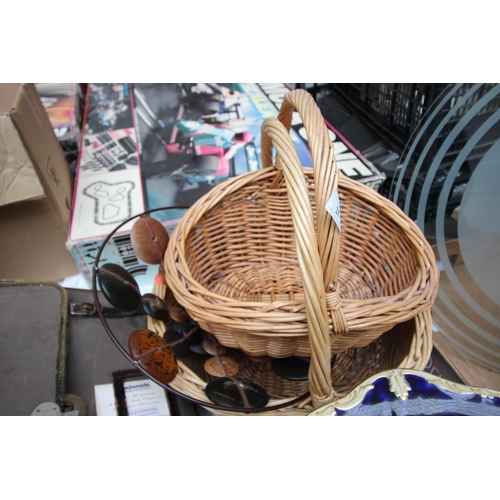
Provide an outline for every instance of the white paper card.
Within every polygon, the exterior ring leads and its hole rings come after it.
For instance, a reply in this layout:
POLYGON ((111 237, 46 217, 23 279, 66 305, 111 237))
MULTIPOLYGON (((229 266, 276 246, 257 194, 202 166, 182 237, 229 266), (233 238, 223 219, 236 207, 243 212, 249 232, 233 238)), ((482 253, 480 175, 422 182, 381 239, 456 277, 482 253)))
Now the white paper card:
MULTIPOLYGON (((150 380, 145 379, 129 381, 124 383, 125 397, 129 416, 136 416, 171 415, 170 410, 164 389, 150 380)), ((112 384, 95 385, 96 412, 98 416, 117 416, 113 387, 112 384)))
POLYGON ((335 221, 340 231, 341 229, 340 206, 340 203, 337 190, 334 189, 330 198, 327 203, 326 208, 335 221))

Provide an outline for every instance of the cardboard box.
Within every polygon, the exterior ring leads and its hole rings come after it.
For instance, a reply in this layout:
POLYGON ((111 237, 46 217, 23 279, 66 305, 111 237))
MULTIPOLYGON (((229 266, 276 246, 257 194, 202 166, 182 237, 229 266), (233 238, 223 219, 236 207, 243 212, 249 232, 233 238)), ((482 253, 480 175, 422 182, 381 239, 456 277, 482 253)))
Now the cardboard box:
POLYGON ((57 281, 77 273, 76 267, 65 245, 70 218, 70 206, 73 189, 73 180, 63 153, 34 85, 30 84, 0 84, 0 237, 2 243, 0 249, 0 279, 8 279, 32 281, 57 281))
MULTIPOLYGON (((76 175, 75 193, 68 247, 81 273, 90 285, 95 257, 104 240, 117 226, 133 216, 148 210, 173 207, 152 213, 171 233, 184 213, 185 209, 216 185, 232 176, 260 168, 260 128, 265 118, 277 116, 283 96, 291 90, 284 84, 133 84, 88 84, 82 144, 76 175)), ((117 232, 103 250, 99 264, 114 262, 126 268, 135 278, 144 293, 152 288, 158 267, 148 265, 136 256, 131 246, 130 231, 134 221, 130 221, 117 232)), ((329 124, 328 124, 334 145, 339 169, 346 174, 377 189, 385 178, 329 124)), ((296 112, 293 119, 291 135, 303 166, 313 166, 303 125, 296 112)))

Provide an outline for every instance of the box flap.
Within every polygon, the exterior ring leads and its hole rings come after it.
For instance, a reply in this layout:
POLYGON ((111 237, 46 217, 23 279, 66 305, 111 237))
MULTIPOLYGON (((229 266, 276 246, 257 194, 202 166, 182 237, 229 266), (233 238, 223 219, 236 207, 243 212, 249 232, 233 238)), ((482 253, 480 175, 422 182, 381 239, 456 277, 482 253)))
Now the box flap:
POLYGON ((19 91, 21 83, 8 83, 4 84, 1 84, 0 93, 0 115, 8 112, 14 107, 15 101, 19 91))
POLYGON ((0 248, 0 279, 10 279, 30 281, 58 281, 69 276, 77 274, 79 270, 66 248, 67 230, 67 225, 58 215, 46 196, 39 199, 0 207, 0 240, 2 244, 0 248))
POLYGON ((73 187, 73 178, 61 147, 56 137, 34 84, 22 83, 15 104, 15 108, 10 114, 13 121, 37 173, 45 194, 62 220, 69 224, 73 187))
POLYGON ((9 115, 5 114, 0 116, 0 205, 4 205, 15 202, 38 198, 44 196, 44 191, 37 174, 19 135, 9 115))

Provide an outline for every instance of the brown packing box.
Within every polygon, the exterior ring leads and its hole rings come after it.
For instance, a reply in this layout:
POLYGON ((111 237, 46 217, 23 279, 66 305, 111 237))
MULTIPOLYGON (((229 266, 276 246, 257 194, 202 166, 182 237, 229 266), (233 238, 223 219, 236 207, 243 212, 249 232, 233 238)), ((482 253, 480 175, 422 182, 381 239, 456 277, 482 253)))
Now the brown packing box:
POLYGON ((73 179, 63 152, 50 123, 49 119, 33 84, 0 84, 0 279, 10 279, 32 281, 56 281, 79 273, 66 247, 73 188, 73 179))

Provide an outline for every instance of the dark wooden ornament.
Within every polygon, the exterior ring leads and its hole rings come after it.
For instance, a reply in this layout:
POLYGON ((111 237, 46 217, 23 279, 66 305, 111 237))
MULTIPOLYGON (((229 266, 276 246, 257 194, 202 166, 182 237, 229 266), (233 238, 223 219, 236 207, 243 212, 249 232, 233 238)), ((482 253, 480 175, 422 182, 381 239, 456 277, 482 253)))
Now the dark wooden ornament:
POLYGON ((207 384, 205 391, 207 398, 214 403, 218 405, 230 408, 262 408, 266 406, 269 401, 269 396, 263 388, 254 383, 244 379, 237 379, 226 377, 217 379, 207 384))
POLYGON ((114 307, 123 311, 130 312, 137 310, 141 304, 141 295, 139 287, 136 281, 130 273, 122 267, 113 263, 106 263, 98 269, 97 278, 101 291, 110 304, 114 307))
POLYGON ((162 224, 156 219, 148 215, 143 215, 137 219, 132 228, 131 233, 131 244, 137 256, 145 262, 151 264, 159 264, 163 261, 165 252, 168 245, 169 239, 168 233, 162 224))
POLYGON ((178 306, 173 306, 168 308, 168 311, 171 318, 175 321, 180 324, 183 324, 188 323, 192 321, 188 314, 187 313, 182 307, 178 306))
POLYGON ((204 351, 213 356, 223 356, 227 351, 226 347, 225 347, 221 345, 217 342, 212 339, 206 339, 202 342, 202 346, 204 350, 204 351))
POLYGON ((189 356, 191 352, 189 340, 185 339, 184 335, 174 329, 170 328, 164 333, 163 337, 164 341, 168 344, 173 351, 177 358, 181 359, 189 356))
POLYGON ((167 307, 163 300, 157 296, 151 293, 148 293, 143 295, 141 300, 144 311, 151 317, 157 320, 166 322, 170 318, 167 307))

